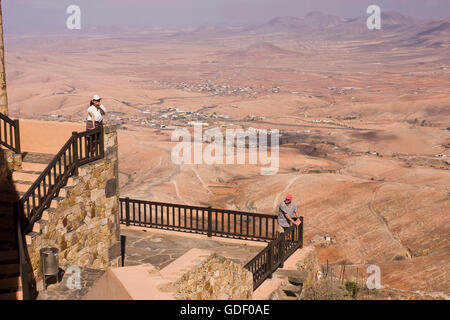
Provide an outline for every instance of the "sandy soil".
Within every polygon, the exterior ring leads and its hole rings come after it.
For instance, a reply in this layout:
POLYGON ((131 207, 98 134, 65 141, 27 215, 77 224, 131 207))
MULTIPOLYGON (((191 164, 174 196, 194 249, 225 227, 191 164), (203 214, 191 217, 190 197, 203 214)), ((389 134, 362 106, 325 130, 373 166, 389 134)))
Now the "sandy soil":
POLYGON ((22 121, 23 151, 55 153, 74 130, 83 130, 89 96, 100 93, 109 112, 106 122, 119 124, 120 190, 122 196, 179 203, 204 205, 274 214, 285 194, 291 193, 305 218, 305 237, 308 241, 318 236, 331 235, 332 243, 325 247, 318 246, 321 263, 378 264, 382 271, 382 284, 403 290, 450 295, 450 172, 450 91, 449 48, 413 47, 383 48, 381 40, 372 40, 380 46, 364 49, 365 41, 314 41, 304 42, 267 35, 263 37, 266 44, 252 45, 258 42, 258 36, 242 34, 216 41, 186 41, 174 39, 138 39, 102 36, 27 38, 7 38, 7 76, 11 114, 22 119, 55 119, 51 122, 22 121), (171 160, 171 151, 176 144, 170 140, 173 127, 189 127, 187 119, 174 118, 168 107, 196 113, 196 117, 211 127, 280 129, 292 135, 280 148, 280 168, 277 175, 265 176, 260 174, 260 165, 175 165, 171 160), (211 90, 206 84, 216 84, 230 87, 211 90), (162 124, 170 130, 160 130, 162 124))

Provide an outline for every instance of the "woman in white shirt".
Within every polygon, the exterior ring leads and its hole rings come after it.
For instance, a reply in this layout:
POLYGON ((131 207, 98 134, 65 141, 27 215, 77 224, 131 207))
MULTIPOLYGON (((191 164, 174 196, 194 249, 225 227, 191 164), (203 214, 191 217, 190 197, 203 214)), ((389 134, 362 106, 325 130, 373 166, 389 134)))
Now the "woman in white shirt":
POLYGON ((101 103, 102 98, 98 95, 94 95, 90 103, 90 105, 87 111, 88 115, 86 125, 86 130, 91 130, 101 126, 103 126, 103 117, 106 113, 106 109, 105 108, 101 103))

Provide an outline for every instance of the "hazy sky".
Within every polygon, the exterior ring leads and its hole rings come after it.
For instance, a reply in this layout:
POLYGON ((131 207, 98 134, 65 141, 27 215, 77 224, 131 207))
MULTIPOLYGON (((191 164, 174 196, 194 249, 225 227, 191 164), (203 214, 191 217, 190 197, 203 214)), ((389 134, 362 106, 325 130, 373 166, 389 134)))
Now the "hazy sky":
POLYGON ((450 16, 450 0, 121 0, 2 0, 5 29, 5 33, 32 32, 64 31, 67 17, 66 8, 73 3, 81 8, 82 18, 82 28, 113 26, 143 27, 162 26, 166 27, 197 26, 208 24, 237 25, 263 23, 277 16, 303 16, 311 11, 320 11, 345 17, 353 17, 365 15, 366 8, 372 4, 376 4, 386 11, 397 11, 407 15, 429 18, 445 18, 450 16))

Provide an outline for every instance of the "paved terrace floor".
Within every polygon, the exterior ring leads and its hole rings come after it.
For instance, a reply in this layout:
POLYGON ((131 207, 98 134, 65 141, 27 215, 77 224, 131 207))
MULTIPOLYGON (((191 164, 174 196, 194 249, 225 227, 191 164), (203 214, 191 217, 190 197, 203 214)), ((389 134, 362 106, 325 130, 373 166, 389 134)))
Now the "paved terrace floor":
MULTIPOLYGON (((192 248, 206 249, 228 258, 237 263, 244 265, 248 262, 268 244, 263 242, 243 241, 234 239, 218 238, 217 237, 209 238, 205 235, 201 235, 170 231, 137 227, 129 227, 121 226, 121 235, 126 237, 125 266, 130 266, 148 263, 152 264, 158 269, 162 269, 192 248)), ((37 300, 79 300, 86 294, 95 281, 103 275, 104 271, 86 268, 83 268, 81 272, 81 289, 69 289, 66 284, 67 280, 70 275, 64 275, 61 282, 49 286, 47 291, 43 291, 41 282, 38 285, 39 295, 37 300)))

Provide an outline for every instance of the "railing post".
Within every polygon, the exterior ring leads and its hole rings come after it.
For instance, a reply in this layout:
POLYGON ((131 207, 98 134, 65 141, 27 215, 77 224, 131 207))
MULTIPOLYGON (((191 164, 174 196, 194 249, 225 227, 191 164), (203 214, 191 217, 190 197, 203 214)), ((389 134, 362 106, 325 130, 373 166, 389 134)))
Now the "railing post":
POLYGON ((73 141, 72 146, 73 144, 73 155, 75 167, 74 171, 74 175, 77 176, 78 176, 79 159, 79 155, 78 150, 79 152, 78 143, 78 133, 76 132, 72 132, 72 137, 73 141))
POLYGON ((304 222, 304 218, 302 215, 300 218, 301 223, 299 227, 299 248, 302 249, 303 247, 303 236, 304 222))
POLYGON ((273 242, 272 240, 269 244, 269 248, 268 255, 267 265, 269 273, 268 278, 271 279, 272 279, 273 269, 273 251, 274 253, 273 246, 273 242))
POLYGON ((210 205, 207 210, 208 210, 208 237, 212 237, 212 209, 210 205))
POLYGON ((279 252, 280 257, 281 265, 280 263, 280 268, 283 268, 284 266, 285 248, 285 236, 286 232, 285 232, 281 234, 280 245, 280 254, 279 252))
POLYGON ((22 284, 22 291, 24 300, 33 300, 32 288, 30 283, 29 274, 30 270, 27 262, 26 255, 24 249, 25 245, 25 241, 22 229, 23 216, 23 212, 20 201, 18 201, 13 204, 14 218, 17 240, 17 244, 19 256, 19 262, 20 276, 22 284))
POLYGON ((130 213, 129 202, 130 204, 129 200, 129 197, 126 197, 125 199, 126 215, 126 226, 130 226, 130 213))
POLYGON ((100 152, 101 158, 104 158, 105 154, 104 145, 104 130, 103 126, 99 127, 101 128, 100 135, 100 142, 99 140, 100 146, 100 152))
POLYGON ((17 118, 15 121, 14 119, 15 137, 15 153, 19 154, 21 153, 20 136, 19 120, 17 118))

